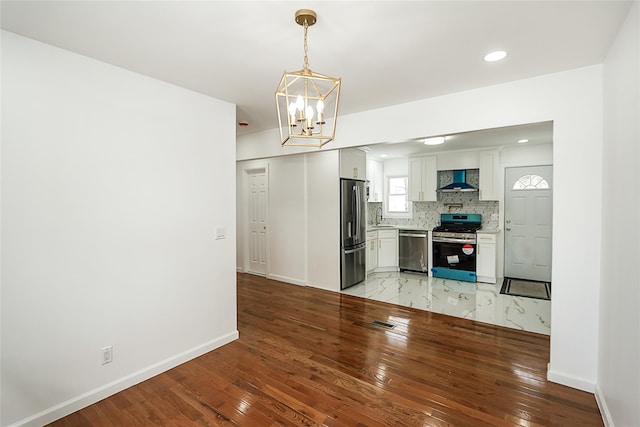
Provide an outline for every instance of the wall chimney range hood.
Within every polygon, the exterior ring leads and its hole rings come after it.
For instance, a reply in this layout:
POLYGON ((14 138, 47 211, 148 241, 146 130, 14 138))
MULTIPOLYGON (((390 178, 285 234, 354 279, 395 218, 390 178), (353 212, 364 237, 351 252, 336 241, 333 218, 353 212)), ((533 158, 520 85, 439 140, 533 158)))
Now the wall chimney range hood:
POLYGON ((466 170, 453 170, 453 183, 447 185, 437 190, 440 192, 476 192, 479 190, 466 182, 466 170))

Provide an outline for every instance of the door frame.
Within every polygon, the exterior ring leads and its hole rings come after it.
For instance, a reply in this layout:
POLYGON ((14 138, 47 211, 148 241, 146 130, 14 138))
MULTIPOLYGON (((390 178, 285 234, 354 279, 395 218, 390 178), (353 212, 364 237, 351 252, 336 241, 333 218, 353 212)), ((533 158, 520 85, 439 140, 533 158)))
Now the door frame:
POLYGON ((269 277, 270 256, 269 255, 269 189, 269 163, 257 164, 246 165, 242 171, 242 234, 242 264, 240 272, 261 275, 254 272, 249 271, 250 260, 249 257, 249 214, 248 210, 249 206, 249 192, 247 191, 249 182, 249 176, 253 173, 260 172, 264 172, 266 176, 267 188, 267 194, 265 220, 267 231, 265 238, 265 277, 269 277))

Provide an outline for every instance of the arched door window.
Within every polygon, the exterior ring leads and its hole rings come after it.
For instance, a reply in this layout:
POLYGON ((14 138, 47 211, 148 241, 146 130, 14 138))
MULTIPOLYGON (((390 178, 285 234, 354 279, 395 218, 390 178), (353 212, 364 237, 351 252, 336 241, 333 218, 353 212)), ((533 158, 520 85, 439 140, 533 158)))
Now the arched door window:
POLYGON ((531 174, 521 176, 518 180, 516 180, 512 188, 514 190, 531 190, 548 189, 550 188, 548 182, 542 177, 538 175, 531 174))

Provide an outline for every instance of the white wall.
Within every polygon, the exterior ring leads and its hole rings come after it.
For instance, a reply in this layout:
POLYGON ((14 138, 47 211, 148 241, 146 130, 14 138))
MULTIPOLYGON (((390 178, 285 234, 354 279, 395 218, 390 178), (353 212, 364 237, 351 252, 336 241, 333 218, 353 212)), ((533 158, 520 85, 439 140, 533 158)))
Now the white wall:
POLYGON ((306 258, 306 243, 304 239, 305 221, 305 174, 304 159, 303 155, 275 158, 270 160, 269 175, 269 204, 268 241, 269 273, 271 278, 293 283, 300 283, 299 278, 305 278, 305 262, 298 262, 299 257, 306 258))
MULTIPOLYGON (((450 134, 481 129, 546 121, 554 121, 553 159, 554 163, 554 223, 552 321, 551 347, 549 379, 571 386, 593 391, 597 375, 598 300, 600 280, 600 263, 583 261, 600 259, 600 239, 601 213, 599 209, 585 209, 578 218, 575 214, 575 206, 583 206, 587 200, 594 206, 601 206, 602 156, 602 65, 583 68, 424 100, 340 117, 335 141, 327 145, 334 148, 405 140, 426 135, 450 134), (587 172, 593 185, 575 187, 575 179, 587 172), (575 256, 575 247, 581 248, 580 258, 575 256)), ((243 159, 277 156, 282 153, 275 130, 238 138, 237 157, 243 159)))
POLYGON ((605 139, 603 156, 602 253, 602 266, 600 295, 598 385, 596 396, 608 426, 640 426, 640 319, 638 308, 640 304, 640 265, 639 261, 640 243, 640 151, 640 6, 636 2, 610 50, 604 65, 604 121, 605 139))
POLYGON ((383 177, 394 176, 408 176, 409 172, 409 165, 408 158, 396 158, 392 159, 388 159, 383 161, 383 177))
POLYGON ((477 150, 469 151, 471 150, 459 150, 461 151, 447 152, 437 154, 437 169, 441 171, 445 170, 468 169, 479 169, 479 156, 477 150))
POLYGON ((339 152, 335 150, 307 154, 305 157, 307 169, 307 200, 308 206, 307 221, 307 245, 308 249, 307 268, 308 273, 307 282, 310 286, 336 291, 340 291, 340 192, 339 169, 339 152))
POLYGON ((339 204, 339 167, 338 150, 333 150, 241 162, 237 162, 238 222, 238 244, 237 267, 239 271, 245 271, 247 243, 245 235, 246 219, 242 213, 247 209, 246 196, 245 171, 257 168, 267 168, 269 175, 268 228, 267 235, 267 277, 295 284, 306 285, 337 291, 340 289, 339 204))
POLYGON ((41 425, 237 338, 234 258, 235 250, 235 129, 235 106, 3 31, 2 36, 2 274, 1 281, 2 393, 1 424, 41 425), (101 366, 101 347, 113 345, 113 363, 101 366), (216 226, 227 227, 227 239, 214 241, 216 226))

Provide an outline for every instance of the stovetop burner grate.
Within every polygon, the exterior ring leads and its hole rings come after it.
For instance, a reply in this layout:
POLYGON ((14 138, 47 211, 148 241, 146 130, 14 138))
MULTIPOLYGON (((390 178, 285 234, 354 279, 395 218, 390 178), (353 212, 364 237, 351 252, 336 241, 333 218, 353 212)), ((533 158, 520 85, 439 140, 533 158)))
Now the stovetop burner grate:
POLYGON ((434 232, 444 232, 467 233, 474 233, 481 228, 481 214, 441 214, 441 224, 433 229, 434 232))
POLYGON ((474 233, 481 228, 480 224, 473 225, 471 224, 443 224, 436 227, 432 231, 439 232, 448 232, 469 233, 474 233))

